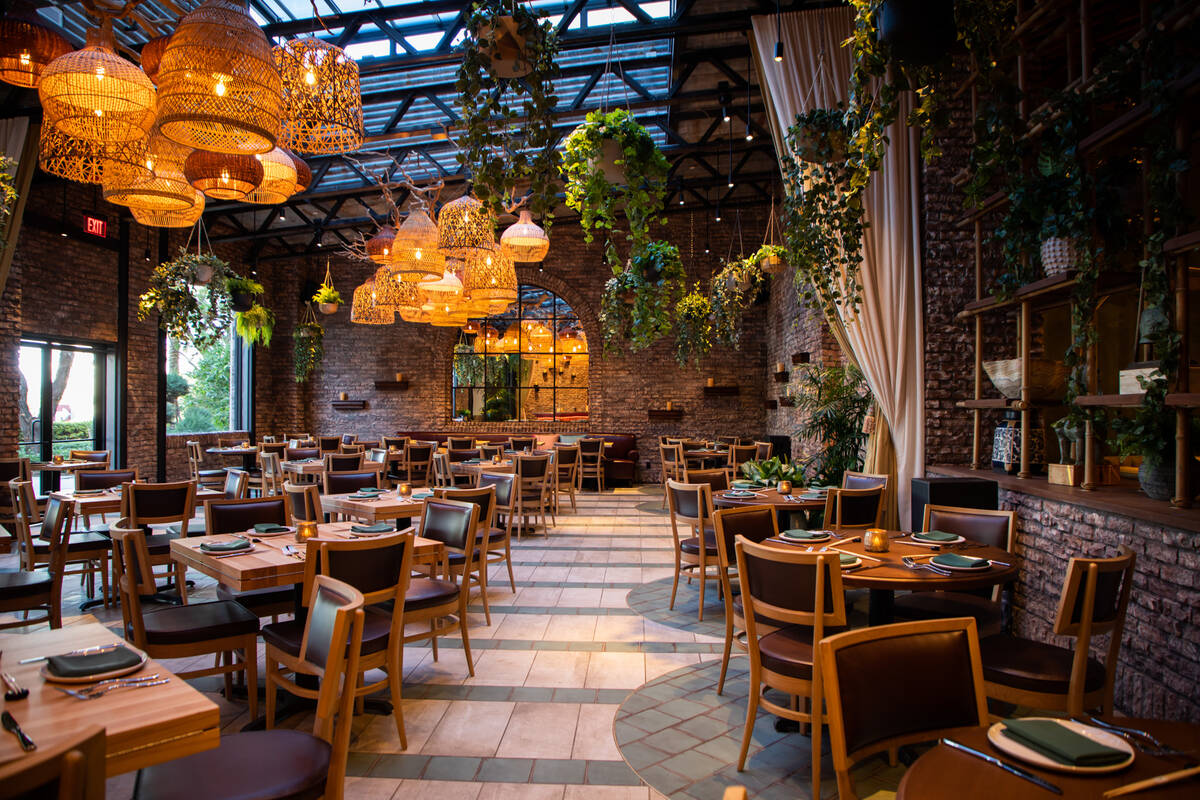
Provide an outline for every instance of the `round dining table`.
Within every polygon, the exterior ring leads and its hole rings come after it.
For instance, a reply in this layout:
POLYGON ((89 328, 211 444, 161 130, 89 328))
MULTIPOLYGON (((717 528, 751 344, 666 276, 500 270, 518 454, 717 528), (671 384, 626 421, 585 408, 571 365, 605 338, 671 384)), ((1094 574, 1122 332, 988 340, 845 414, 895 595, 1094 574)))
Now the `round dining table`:
POLYGON ((243 447, 239 446, 237 447, 213 447, 207 448, 205 452, 209 454, 227 456, 240 456, 242 459, 242 469, 250 474, 257 469, 257 463, 258 447, 250 446, 243 447))
POLYGON ((733 508, 760 505, 770 505, 774 507, 782 529, 793 527, 790 521, 791 514, 804 514, 804 528, 809 526, 809 512, 824 509, 826 499, 789 499, 793 497, 798 498, 805 492, 802 488, 798 488, 789 495, 783 495, 774 488, 763 488, 752 490, 755 496, 749 497, 730 496, 727 491, 714 492, 713 503, 716 508, 733 508))
MULTIPOLYGON (((1136 752, 1134 762, 1126 769, 1100 774, 1087 774, 1052 771, 1021 762, 1003 753, 988 742, 987 727, 956 729, 949 738, 1032 773, 1061 789, 1061 796, 980 759, 940 743, 917 759, 902 777, 896 800, 1009 800, 1015 798, 1074 800, 1101 798, 1106 791, 1189 767, 1196 760, 1177 756, 1160 757, 1147 754, 1139 740, 1131 741, 1136 752)), ((1192 753, 1200 752, 1200 726, 1188 723, 1120 717, 1101 717, 1107 722, 1149 733, 1168 747, 1192 753)), ((1200 774, 1190 778, 1129 794, 1130 798, 1150 800, 1192 800, 1200 795, 1200 774)))
MULTIPOLYGON (((840 551, 860 556, 862 560, 861 566, 843 570, 843 584, 849 588, 865 588, 869 590, 869 626, 888 624, 894 621, 894 594, 897 590, 910 591, 965 591, 981 589, 1014 581, 1018 573, 1017 558, 1006 550, 970 541, 936 547, 914 544, 911 534, 900 531, 889 531, 889 551, 882 553, 867 553, 860 536, 836 539, 829 543, 840 551), (994 562, 986 569, 975 571, 954 571, 946 576, 925 567, 911 568, 903 564, 902 559, 907 556, 917 558, 923 563, 937 553, 953 553, 969 557, 985 559, 994 562)), ((767 540, 770 545, 784 547, 822 547, 819 543, 792 543, 779 540, 767 540)))

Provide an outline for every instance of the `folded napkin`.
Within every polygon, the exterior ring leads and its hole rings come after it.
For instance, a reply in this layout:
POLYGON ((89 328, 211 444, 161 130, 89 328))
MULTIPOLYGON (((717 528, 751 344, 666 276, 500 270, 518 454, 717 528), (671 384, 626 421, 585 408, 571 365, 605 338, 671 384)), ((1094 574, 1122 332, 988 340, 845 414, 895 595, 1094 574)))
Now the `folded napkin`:
POLYGON ((754 487, 755 483, 751 481, 745 480, 734 480, 731 484, 732 487, 736 489, 749 489, 754 487))
POLYGON ((378 488, 368 487, 357 490, 359 494, 381 494, 384 490, 378 488))
POLYGON ((386 522, 382 522, 369 525, 352 525, 350 530, 357 533, 384 533, 395 529, 393 524, 386 522))
POLYGON ((846 553, 839 553, 841 566, 845 566, 853 563, 859 560, 859 557, 855 555, 846 553))
POLYGON ((252 542, 247 539, 236 539, 230 541, 213 543, 205 542, 201 544, 199 549, 206 552, 227 552, 252 548, 252 542))
POLYGON ((1098 767, 1119 763, 1128 759, 1129 753, 1103 745, 1073 731, 1056 721, 1048 719, 1006 719, 1002 731, 1003 735, 1061 764, 1082 767, 1098 767))
POLYGON ((79 655, 68 655, 52 656, 47 659, 47 672, 54 677, 65 678, 84 678, 134 666, 142 661, 140 654, 122 646, 109 651, 79 655))
POLYGON ((953 541, 961 537, 956 534, 950 533, 934 530, 936 531, 920 532, 914 533, 913 538, 925 541, 934 542, 942 542, 953 541))
POLYGON ((367 493, 365 494, 358 493, 354 494, 350 494, 347 499, 362 500, 377 500, 381 498, 380 494, 372 493, 367 493))
POLYGON ((931 562, 937 565, 960 568, 978 568, 990 565, 989 560, 963 556, 955 553, 938 554, 932 558, 931 562))
POLYGON ((433 491, 425 491, 423 492, 415 492, 411 495, 414 500, 427 498, 433 496, 433 491))
POLYGON ((258 533, 279 533, 289 531, 288 527, 273 523, 255 523, 253 529, 258 533))
POLYGON ((470 459, 465 459, 462 463, 476 464, 482 462, 482 459, 478 458, 468 458, 470 459))
POLYGON ((810 492, 806 492, 798 496, 802 500, 822 500, 826 499, 826 495, 817 493, 810 492))
POLYGON ((73 492, 75 496, 95 496, 104 493, 105 489, 77 489, 73 492))
POLYGON ((801 529, 791 529, 783 531, 780 535, 784 538, 799 540, 822 540, 830 538, 831 534, 827 531, 813 531, 801 529))

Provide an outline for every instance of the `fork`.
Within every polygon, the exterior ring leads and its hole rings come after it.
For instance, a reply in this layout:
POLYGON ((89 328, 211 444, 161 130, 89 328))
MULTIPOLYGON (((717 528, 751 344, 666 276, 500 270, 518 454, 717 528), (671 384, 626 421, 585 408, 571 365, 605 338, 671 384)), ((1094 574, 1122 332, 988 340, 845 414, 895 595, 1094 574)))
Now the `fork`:
POLYGON ((124 688, 145 688, 170 683, 169 679, 152 680, 147 678, 119 680, 102 688, 91 687, 83 690, 73 690, 55 686, 59 691, 81 700, 88 700, 97 699, 104 696, 111 691, 124 688))
POLYGON ((927 562, 918 562, 909 556, 903 556, 902 563, 908 568, 914 570, 926 569, 939 575, 944 576, 950 576, 950 571, 938 568, 927 562))
POLYGON ((1194 752, 1180 750, 1167 745, 1147 732, 1142 730, 1124 727, 1098 719, 1089 715, 1078 715, 1077 720, 1112 732, 1121 736, 1148 755, 1157 757, 1174 756, 1195 757, 1194 752))

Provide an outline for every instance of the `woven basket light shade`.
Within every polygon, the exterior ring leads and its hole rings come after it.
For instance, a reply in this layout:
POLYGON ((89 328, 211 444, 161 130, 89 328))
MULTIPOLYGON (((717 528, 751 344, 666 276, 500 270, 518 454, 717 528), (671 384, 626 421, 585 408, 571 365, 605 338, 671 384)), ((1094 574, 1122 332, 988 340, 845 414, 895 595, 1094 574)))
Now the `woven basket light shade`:
POLYGON ((304 160, 291 151, 287 151, 291 156, 296 173, 296 188, 295 193, 300 193, 306 191, 312 183, 313 174, 310 168, 304 160))
POLYGON ((252 204, 275 205, 282 203, 296 191, 296 182, 297 176, 292 154, 285 149, 278 147, 269 153, 253 157, 259 161, 263 170, 263 176, 257 187, 246 196, 245 201, 252 204))
POLYGON ((415 284, 403 282, 398 275, 388 267, 382 266, 377 269, 374 275, 375 295, 375 305, 381 309, 397 311, 403 308, 418 306, 417 289, 415 284))
POLYGON ((467 194, 443 206, 438 215, 437 225, 439 234, 438 249, 447 256, 462 257, 474 250, 490 250, 494 243, 494 222, 490 214, 479 201, 467 194))
POLYGON ((63 36, 36 21, 18 16, 11 16, 0 19, 0 80, 24 88, 36 87, 42 73, 49 64, 57 58, 71 52, 73 48, 63 36))
POLYGON ((153 173, 143 177, 120 176, 112 180, 105 180, 103 186, 103 198, 109 202, 149 211, 168 212, 186 211, 194 206, 196 193, 184 175, 183 166, 188 150, 156 134, 151 136, 146 150, 145 163, 153 173))
POLYGON ((193 189, 195 204, 189 209, 182 211, 164 211, 135 207, 131 207, 132 217, 140 224, 151 227, 182 228, 189 228, 197 222, 203 213, 205 206, 205 197, 201 192, 193 189))
POLYGON ((311 36, 286 42, 273 48, 272 55, 281 76, 285 109, 280 141, 290 149, 307 154, 335 154, 355 151, 361 146, 364 136, 362 103, 358 66, 342 49, 311 36))
POLYGON ((146 140, 138 140, 110 145, 105 145, 68 136, 47 125, 43 125, 40 130, 38 164, 46 172, 75 182, 99 184, 104 182, 106 177, 110 180, 148 176, 151 172, 145 167, 146 153, 146 140))
POLYGON ((438 227, 423 209, 413 209, 396 231, 391 267, 402 275, 403 280, 412 282, 439 280, 445 268, 445 257, 438 249, 438 227))
POLYGON ((350 321, 361 324, 376 325, 390 324, 394 318, 394 312, 386 311, 377 306, 375 300, 375 284, 373 276, 354 290, 351 307, 350 321))
POLYGON ((156 87, 158 83, 157 77, 161 62, 162 55, 170 39, 170 35, 164 35, 150 39, 143 47, 141 53, 140 64, 143 71, 156 87))
POLYGON ((508 227, 501 236, 500 245, 513 261, 524 263, 534 263, 542 261, 548 253, 550 243, 545 231, 533 221, 529 209, 521 209, 518 222, 508 227))
POLYGON ((560 331, 555 347, 556 351, 559 355, 567 355, 587 352, 586 341, 582 332, 574 327, 567 327, 560 331))
POLYGON ((158 72, 159 92, 158 125, 165 136, 182 145, 213 152, 253 154, 270 152, 277 144, 283 112, 283 99, 280 78, 266 37, 248 13, 246 0, 208 0, 182 18, 163 54, 158 72))
POLYGON ((483 301, 485 305, 494 300, 516 301, 518 294, 518 285, 513 261, 500 247, 490 250, 473 251, 465 259, 465 268, 463 280, 464 293, 471 301, 483 301))
POLYGON ((498 330, 490 325, 485 325, 477 335, 474 341, 474 350, 476 354, 491 353, 496 353, 499 345, 500 335, 498 330))
POLYGON ((440 314, 436 312, 430 315, 429 324, 435 327, 461 327, 468 319, 467 313, 457 314, 440 314))
POLYGON ((456 303, 463 295, 463 285, 461 280, 448 265, 442 276, 438 281, 422 283, 418 285, 422 292, 428 294, 433 301, 438 302, 447 301, 456 303))
POLYGON ((366 253, 374 262, 386 266, 390 266, 392 262, 392 254, 396 231, 390 224, 385 224, 365 244, 366 253))
POLYGON ((403 321, 416 324, 427 324, 431 322, 432 316, 430 313, 423 310, 419 307, 404 307, 399 310, 398 314, 403 321))
POLYGON ((139 67, 115 54, 110 23, 88 32, 85 47, 57 58, 44 69, 37 87, 44 114, 43 123, 69 136, 107 145, 146 139, 155 123, 156 95, 155 87, 139 67))
POLYGON ((533 320, 525 320, 523 324, 522 339, 522 349, 527 352, 548 352, 554 342, 554 335, 548 327, 540 322, 533 320))
POLYGON ((209 197, 224 200, 242 200, 258 187, 264 177, 263 163, 253 155, 222 153, 194 150, 184 162, 184 173, 189 183, 209 197))

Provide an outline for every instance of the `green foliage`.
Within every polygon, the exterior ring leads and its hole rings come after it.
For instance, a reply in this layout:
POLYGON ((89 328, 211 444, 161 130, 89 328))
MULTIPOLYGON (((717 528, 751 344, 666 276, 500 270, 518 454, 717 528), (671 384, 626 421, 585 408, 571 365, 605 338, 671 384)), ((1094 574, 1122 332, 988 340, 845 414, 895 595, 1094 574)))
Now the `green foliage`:
POLYGON ((166 401, 173 404, 178 402, 180 398, 189 393, 190 387, 186 378, 176 373, 169 373, 166 378, 166 401))
POLYGON ((861 431, 871 403, 871 397, 861 372, 852 365, 825 366, 815 363, 798 370, 798 394, 796 407, 801 419, 797 434, 817 448, 803 460, 803 469, 813 483, 826 485, 840 485, 844 471, 861 469, 867 435, 861 431))
POLYGON ((1109 422, 1114 434, 1114 442, 1122 456, 1141 456, 1153 466, 1174 462, 1175 416, 1165 407, 1166 379, 1149 380, 1139 377, 1139 382, 1146 391, 1146 396, 1130 417, 1115 417, 1109 422))
POLYGON ((7 241, 8 219, 16 203, 18 195, 15 186, 15 173, 16 161, 0 154, 0 235, 0 248, 3 248, 7 241))
POLYGON ((619 253, 612 236, 622 232, 635 254, 650 242, 649 225, 662 212, 669 164, 644 127, 628 111, 617 109, 607 113, 597 111, 589 112, 585 122, 575 129, 566 140, 562 171, 566 181, 566 205, 579 213, 586 241, 591 243, 594 230, 603 230, 605 237, 605 259, 615 274, 621 270, 619 253), (616 163, 624 168, 624 184, 610 184, 601 167, 604 140, 616 141, 622 152, 616 163), (624 227, 617 218, 623 206, 625 221, 624 227))
POLYGON ((511 390, 507 388, 500 388, 488 394, 484 404, 483 417, 485 421, 503 421, 515 418, 515 398, 511 390))
POLYGON ((339 292, 330 285, 326 284, 322 284, 318 290, 312 297, 312 302, 319 304, 326 304, 331 303, 340 305, 344 302, 339 292))
POLYGON ((324 329, 319 323, 311 322, 305 322, 297 325, 293 332, 293 349, 294 375, 297 383, 302 383, 307 381, 323 359, 323 343, 324 329))
POLYGON ((787 480, 802 486, 805 480, 804 472, 801 466, 782 461, 777 455, 768 459, 760 461, 754 460, 743 462, 740 466, 741 473, 744 477, 761 485, 772 486, 776 485, 782 480, 787 480))
POLYGON ((687 366, 690 361, 699 369, 702 358, 710 352, 714 343, 713 308, 709 297, 702 292, 698 283, 692 290, 683 296, 676 307, 675 320, 676 359, 680 366, 687 366))
POLYGON ((230 340, 226 337, 214 343, 201 352, 200 359, 191 372, 188 394, 180 397, 178 405, 180 412, 178 421, 168 423, 168 432, 174 433, 193 432, 205 432, 228 429, 230 418, 230 340))
POLYGON ((714 341, 735 349, 739 347, 742 321, 745 313, 759 295, 765 284, 766 277, 759 254, 770 246, 764 245, 760 250, 750 257, 729 262, 710 279, 710 301, 712 308, 714 341))
POLYGON ((617 274, 606 283, 601 302, 600 320, 606 349, 611 349, 621 340, 627 340, 632 351, 640 351, 672 332, 675 306, 685 292, 686 274, 677 249, 673 244, 655 241, 635 252, 625 270, 617 274))
POLYGON ((753 262, 761 267, 768 259, 773 257, 782 259, 786 261, 787 255, 785 246, 774 244, 763 244, 761 247, 746 259, 753 262))
POLYGON ((457 74, 456 87, 464 129, 459 139, 459 160, 470 169, 473 194, 494 214, 500 214, 529 186, 529 207, 534 215, 542 217, 543 226, 549 230, 557 201, 557 179, 561 163, 554 128, 554 110, 557 103, 553 82, 559 73, 557 36, 544 11, 538 12, 529 5, 493 0, 479 0, 474 4, 461 47, 463 58, 457 74), (525 56, 533 70, 522 78, 501 77, 493 70, 491 56, 501 30, 500 17, 511 17, 525 46, 525 56))
POLYGON ((79 442, 92 440, 94 434, 92 421, 88 420, 79 421, 75 420, 59 420, 52 423, 53 438, 55 442, 71 442, 69 449, 85 449, 80 447, 79 442))
POLYGON ((177 433, 208 432, 224 429, 228 426, 217 422, 217 418, 211 410, 203 406, 191 404, 186 406, 179 420, 172 428, 172 432, 177 433))
POLYGON ((261 343, 265 348, 269 346, 272 338, 275 324, 275 315, 270 309, 255 302, 248 311, 236 313, 236 331, 250 345, 261 343))
POLYGON ((160 265, 152 271, 149 288, 139 298, 138 319, 143 320, 156 312, 159 316, 159 325, 170 336, 181 341, 189 342, 201 351, 223 337, 230 322, 229 296, 225 288, 228 284, 229 264, 210 254, 189 253, 181 247, 176 258, 160 265), (213 267, 213 278, 209 286, 199 290, 195 283, 196 267, 203 264, 213 267))
POLYGON ((239 293, 244 293, 256 295, 260 295, 264 293, 264 288, 262 284, 251 279, 233 275, 225 280, 226 291, 230 294, 239 293))

